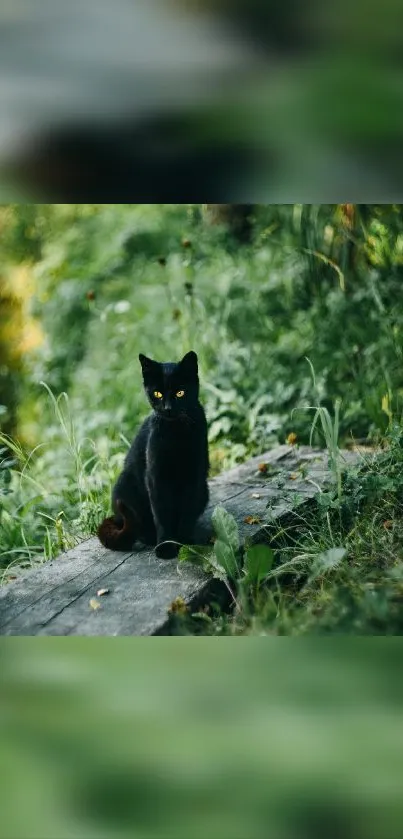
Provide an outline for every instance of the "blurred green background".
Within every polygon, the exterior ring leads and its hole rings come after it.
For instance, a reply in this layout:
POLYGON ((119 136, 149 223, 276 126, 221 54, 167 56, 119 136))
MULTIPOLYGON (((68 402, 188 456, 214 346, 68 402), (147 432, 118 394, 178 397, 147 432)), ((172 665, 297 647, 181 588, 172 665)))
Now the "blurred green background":
MULTIPOLYGON (((53 204, 8 204, 0 207, 1 253, 0 292, 0 416, 3 438, 0 477, 0 554, 3 567, 53 556, 93 531, 109 505, 110 491, 129 443, 148 407, 141 386, 138 352, 163 360, 175 360, 192 347, 199 355, 203 400, 209 420, 212 475, 297 434, 297 442, 309 442, 312 413, 296 409, 320 403, 332 411, 336 399, 341 399, 341 444, 381 437, 393 416, 399 416, 403 383, 403 309, 401 304, 403 267, 403 205, 341 205, 53 204), (316 372, 313 380, 307 357, 316 372)), ((318 425, 313 442, 323 445, 318 425)))
POLYGON ((74 202, 100 197, 124 200, 135 195, 150 201, 156 198, 224 196, 234 201, 247 196, 249 200, 289 202, 304 196, 313 201, 345 198, 378 201, 403 200, 403 169, 401 160, 403 96, 402 71, 403 15, 400 0, 339 0, 337 6, 329 0, 170 0, 114 0, 114 5, 87 0, 62 4, 47 0, 0 4, 0 73, 4 83, 0 98, 0 194, 3 200, 60 200, 74 202))

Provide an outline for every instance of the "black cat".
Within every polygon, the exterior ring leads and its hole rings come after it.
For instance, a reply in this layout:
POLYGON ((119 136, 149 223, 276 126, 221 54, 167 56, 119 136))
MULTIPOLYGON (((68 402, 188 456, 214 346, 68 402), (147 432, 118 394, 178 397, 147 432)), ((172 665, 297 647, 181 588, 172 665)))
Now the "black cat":
POLYGON ((143 423, 128 452, 123 469, 112 492, 112 507, 115 515, 105 519, 98 528, 98 536, 103 545, 114 550, 130 550, 137 539, 148 544, 157 544, 156 553, 158 557, 171 558, 177 555, 179 547, 168 540, 184 544, 192 543, 196 521, 207 505, 208 497, 207 475, 209 466, 206 417, 199 400, 199 386, 197 354, 189 351, 179 363, 159 363, 139 354, 145 390, 153 410, 143 423))

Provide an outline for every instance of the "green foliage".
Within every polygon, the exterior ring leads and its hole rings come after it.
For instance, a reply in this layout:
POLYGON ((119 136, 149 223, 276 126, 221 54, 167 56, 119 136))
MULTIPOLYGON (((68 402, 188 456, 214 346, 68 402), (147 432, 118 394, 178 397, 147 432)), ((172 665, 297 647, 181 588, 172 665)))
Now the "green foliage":
POLYGON ((217 567, 224 570, 226 576, 230 579, 235 579, 238 573, 239 539, 237 523, 233 517, 222 507, 218 506, 214 511, 212 518, 213 525, 216 535, 216 540, 214 546, 214 552, 217 562, 217 567))
POLYGON ((249 547, 245 553, 245 557, 244 566, 246 574, 245 579, 246 584, 254 584, 259 586, 269 574, 272 569, 274 558, 273 551, 266 545, 257 544, 249 547))
MULTIPOLYGON (((37 293, 33 309, 46 336, 42 350, 31 361, 28 385, 44 380, 58 393, 66 388, 80 410, 89 386, 110 415, 137 389, 136 352, 146 347, 149 354, 173 356, 194 343, 201 358, 205 401, 209 412, 211 441, 218 447, 225 466, 234 446, 238 460, 283 438, 290 429, 292 410, 317 398, 304 358, 308 356, 316 372, 320 402, 324 410, 342 398, 344 408, 339 437, 365 437, 371 431, 387 428, 381 400, 386 392, 399 400, 402 387, 402 316, 398 305, 402 256, 402 214, 391 206, 357 209, 353 229, 347 227, 341 210, 333 205, 300 205, 257 207, 254 241, 250 247, 235 248, 216 228, 204 229, 185 205, 33 205, 34 227, 41 242, 35 267, 37 293)), ((8 235, 7 252, 19 258, 24 245, 19 207, 14 208, 15 226, 8 235)), ((308 442, 310 421, 299 412, 292 417, 297 435, 308 442)), ((127 437, 133 430, 133 404, 121 420, 127 437)), ((27 254, 32 261, 32 250, 26 244, 27 254)))
MULTIPOLYGON (((201 562, 228 583, 238 609, 230 631, 251 631, 254 617, 267 632, 335 631, 356 620, 364 632, 375 625, 369 615, 374 603, 396 615, 395 598, 398 582, 390 573, 402 560, 399 536, 402 491, 401 420, 403 385, 403 315, 400 298, 403 269, 403 214, 401 205, 256 205, 252 242, 241 246, 221 228, 202 224, 199 205, 131 205, 8 205, 1 210, 2 237, 0 247, 4 266, 24 266, 36 288, 29 310, 43 334, 42 346, 24 357, 14 389, 20 399, 18 443, 3 436, 0 472, 0 565, 18 574, 18 567, 47 559, 91 533, 109 508, 110 491, 135 430, 148 409, 142 389, 137 353, 173 360, 192 347, 199 354, 202 398, 207 410, 213 475, 296 434, 298 442, 327 446, 335 484, 316 499, 314 513, 287 542, 264 548, 251 547, 241 557, 236 531, 225 511, 215 512, 217 539, 213 548, 183 548, 180 555, 201 562), (361 468, 342 476, 340 450, 355 437, 383 446, 375 462, 365 456, 361 468), (375 568, 387 569, 381 583, 375 568)), ((221 617, 211 625, 226 630, 221 617)))
MULTIPOLYGON (((361 456, 357 466, 343 472, 341 498, 336 484, 324 493, 320 493, 295 519, 293 528, 279 522, 269 545, 247 545, 239 556, 236 570, 216 548, 199 548, 203 568, 225 583, 230 593, 230 607, 226 616, 211 609, 203 618, 187 615, 182 624, 182 631, 212 634, 398 634, 402 633, 403 574, 403 431, 400 425, 392 425, 380 450, 361 456)), ((230 522, 235 545, 237 524, 227 512, 226 521, 230 522)), ((217 530, 221 532, 222 511, 214 518, 220 522, 217 530)))

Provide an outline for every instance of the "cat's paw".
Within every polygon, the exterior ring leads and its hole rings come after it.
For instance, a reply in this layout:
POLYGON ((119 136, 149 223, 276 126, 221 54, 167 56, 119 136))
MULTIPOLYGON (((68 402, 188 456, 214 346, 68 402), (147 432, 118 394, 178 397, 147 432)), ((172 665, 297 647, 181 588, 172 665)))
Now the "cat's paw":
POLYGON ((172 559, 177 557, 179 551, 179 547, 177 544, 170 542, 163 542, 156 546, 155 551, 157 557, 163 559, 172 559))

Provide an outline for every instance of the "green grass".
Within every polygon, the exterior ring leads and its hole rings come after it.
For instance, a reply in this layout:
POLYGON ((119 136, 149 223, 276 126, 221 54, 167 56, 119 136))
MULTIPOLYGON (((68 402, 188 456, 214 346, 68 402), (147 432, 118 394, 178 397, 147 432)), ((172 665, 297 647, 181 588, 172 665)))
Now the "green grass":
MULTIPOLYGON (((224 508, 217 508, 213 519, 217 537, 215 544, 207 549, 183 548, 179 560, 199 563, 226 586, 227 599, 191 615, 178 603, 171 617, 171 631, 175 634, 399 634, 402 628, 403 566, 403 433, 401 425, 394 422, 376 452, 359 454, 357 465, 343 470, 336 434, 338 415, 333 419, 325 413, 322 433, 328 434, 329 467, 333 466, 333 482, 301 511, 296 510, 272 532, 270 545, 241 550, 236 523, 224 508), (340 460, 334 467, 336 453, 340 460)), ((108 507, 110 484, 121 462, 122 452, 115 453, 115 460, 105 451, 102 458, 91 440, 78 440, 66 395, 56 398, 48 391, 65 443, 66 462, 63 477, 59 469, 55 488, 34 478, 36 450, 28 457, 19 446, 3 436, 0 441, 13 456, 8 462, 12 477, 4 498, 2 539, 4 562, 3 582, 13 578, 20 570, 57 555, 94 531, 100 517, 108 507), (22 499, 15 517, 11 511, 16 498, 22 499)))
POLYGON ((258 559, 239 556, 239 574, 225 576, 231 606, 190 620, 192 631, 235 633, 399 632, 401 539, 400 408, 403 391, 403 317, 399 301, 403 255, 403 217, 395 207, 360 209, 365 222, 354 230, 355 261, 352 269, 348 265, 345 233, 332 206, 275 206, 258 208, 254 242, 239 248, 222 229, 204 229, 195 212, 182 205, 39 205, 29 213, 29 224, 5 230, 1 247, 9 248, 3 258, 22 262, 29 245, 17 238, 35 228, 35 247, 30 257, 37 290, 30 309, 44 333, 44 344, 26 358, 24 374, 20 382, 19 427, 13 439, 0 436, 0 564, 3 582, 26 568, 55 556, 92 533, 109 508, 111 487, 122 465, 127 448, 147 410, 137 353, 173 360, 192 347, 200 360, 201 396, 209 421, 212 475, 284 441, 292 431, 298 442, 327 447, 333 484, 297 522, 277 533, 269 570, 256 584, 245 568, 258 559), (380 453, 363 456, 360 469, 344 474, 340 450, 355 439, 369 439, 380 453))
MULTIPOLYGON (((198 562, 215 577, 224 582, 230 594, 226 611, 212 605, 194 615, 183 608, 176 609, 171 617, 171 631, 175 634, 265 634, 284 635, 325 634, 400 635, 403 630, 403 429, 395 423, 390 429, 378 450, 360 454, 354 467, 335 469, 332 484, 299 511, 293 511, 275 532, 271 526, 269 545, 240 550, 236 524, 227 513, 228 542, 235 546, 236 562, 216 547, 196 552, 183 549, 181 559, 198 562)), ((335 452, 329 449, 329 467, 335 452)))

